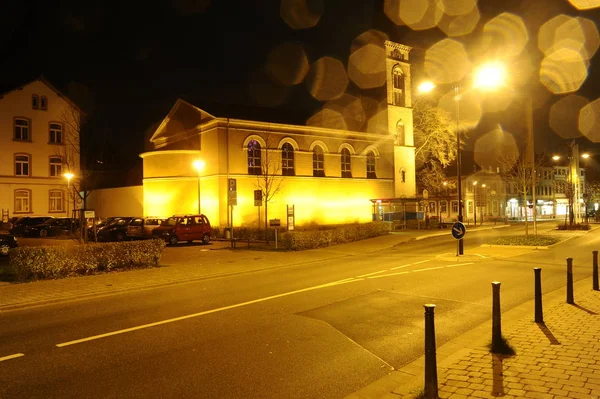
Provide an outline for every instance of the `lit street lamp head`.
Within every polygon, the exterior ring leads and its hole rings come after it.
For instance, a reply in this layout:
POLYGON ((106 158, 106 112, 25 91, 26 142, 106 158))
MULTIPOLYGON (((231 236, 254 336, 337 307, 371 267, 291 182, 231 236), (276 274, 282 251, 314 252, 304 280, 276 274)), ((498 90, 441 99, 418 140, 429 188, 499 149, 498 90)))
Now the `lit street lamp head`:
POLYGON ((195 160, 193 163, 193 167, 199 172, 201 172, 203 170, 205 166, 205 162, 202 160, 195 160))
POLYGON ((476 72, 474 76, 474 86, 482 89, 487 90, 494 89, 502 85, 505 81, 506 72, 504 64, 497 62, 491 62, 481 66, 476 72))
POLYGON ((417 89, 419 93, 427 93, 432 91, 436 86, 435 84, 430 81, 425 81, 419 85, 417 89))
POLYGON ((72 173, 65 173, 64 176, 69 182, 74 176, 74 174, 72 173))

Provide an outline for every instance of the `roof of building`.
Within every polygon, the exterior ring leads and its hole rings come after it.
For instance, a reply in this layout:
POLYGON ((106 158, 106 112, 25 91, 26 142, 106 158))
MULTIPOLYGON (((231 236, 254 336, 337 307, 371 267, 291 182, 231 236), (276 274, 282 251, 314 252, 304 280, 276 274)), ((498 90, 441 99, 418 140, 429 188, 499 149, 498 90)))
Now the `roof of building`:
POLYGON ((30 84, 36 81, 39 81, 43 83, 47 86, 59 96, 69 103, 72 106, 81 112, 81 109, 76 103, 63 93, 59 90, 50 82, 45 78, 43 74, 36 77, 23 80, 23 83, 15 85, 16 84, 0 84, 0 98, 14 91, 21 89, 30 84))

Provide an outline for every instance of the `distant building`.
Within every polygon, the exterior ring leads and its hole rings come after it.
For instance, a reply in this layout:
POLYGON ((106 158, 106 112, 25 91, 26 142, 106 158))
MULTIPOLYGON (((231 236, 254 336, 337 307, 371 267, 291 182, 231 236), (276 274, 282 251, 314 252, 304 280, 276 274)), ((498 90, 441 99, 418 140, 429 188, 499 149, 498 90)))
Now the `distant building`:
POLYGON ((42 77, 34 80, 0 94, 0 172, 0 207, 2 214, 2 221, 7 221, 9 217, 37 215, 67 216, 68 209, 74 209, 72 196, 67 195, 69 184, 64 176, 65 172, 71 172, 76 180, 79 175, 80 164, 79 155, 79 131, 72 128, 79 123, 80 109, 42 77))
POLYGON ((374 102, 376 110, 365 111, 360 98, 348 105, 348 110, 329 110, 320 114, 307 126, 235 118, 231 115, 211 115, 211 109, 202 109, 182 99, 178 100, 151 137, 152 150, 140 155, 143 160, 143 215, 191 214, 200 211, 208 216, 214 226, 264 226, 264 206, 268 206, 268 219, 280 219, 282 227, 314 223, 323 224, 365 222, 379 217, 371 198, 414 198, 416 194, 414 148, 410 86, 409 47, 386 41, 385 75, 387 79, 381 103, 374 102), (353 130, 348 128, 349 123, 339 123, 347 128, 329 128, 328 122, 319 126, 318 119, 344 120, 349 114, 354 120, 353 130), (199 171, 194 168, 194 161, 203 161, 204 167, 199 171))

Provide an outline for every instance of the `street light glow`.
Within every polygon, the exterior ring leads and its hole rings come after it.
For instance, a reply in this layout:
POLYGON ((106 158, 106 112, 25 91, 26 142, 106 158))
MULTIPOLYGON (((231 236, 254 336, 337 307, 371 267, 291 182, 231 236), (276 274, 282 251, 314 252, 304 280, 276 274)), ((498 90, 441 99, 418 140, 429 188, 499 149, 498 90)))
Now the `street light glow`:
POLYGON ((433 82, 429 81, 424 81, 426 82, 422 82, 418 87, 418 92, 421 93, 427 93, 432 91, 436 86, 433 82))
POLYGON ((204 169, 205 165, 205 162, 202 160, 195 160, 193 163, 194 168, 199 172, 200 172, 204 169))
POLYGON ((552 155, 552 159, 555 161, 558 161, 561 157, 559 155, 555 155, 553 157, 552 155))
POLYGON ((587 159, 591 156, 587 153, 583 153, 582 155, 581 153, 581 157, 585 159, 587 159))
POLYGON ((64 177, 67 178, 68 182, 69 181, 75 176, 73 175, 75 174, 71 173, 68 172, 64 174, 64 177))
POLYGON ((497 62, 491 62, 483 65, 477 70, 474 76, 474 86, 485 90, 494 89, 502 85, 505 80, 506 72, 504 64, 497 62))

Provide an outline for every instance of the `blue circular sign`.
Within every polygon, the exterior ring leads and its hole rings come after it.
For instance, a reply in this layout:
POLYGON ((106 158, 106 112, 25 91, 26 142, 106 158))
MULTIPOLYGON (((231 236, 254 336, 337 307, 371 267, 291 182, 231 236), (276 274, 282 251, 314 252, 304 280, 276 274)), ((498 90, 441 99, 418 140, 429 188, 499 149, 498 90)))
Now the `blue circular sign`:
POLYGON ((465 225, 461 222, 455 222, 452 226, 451 232, 453 237, 456 239, 462 239, 466 233, 466 229, 465 225))

